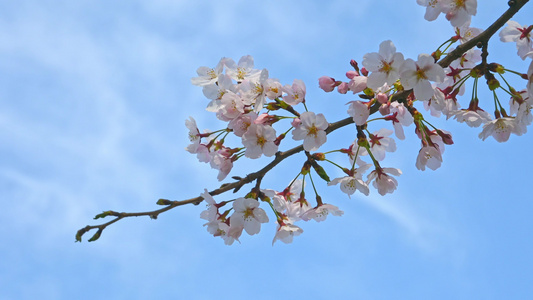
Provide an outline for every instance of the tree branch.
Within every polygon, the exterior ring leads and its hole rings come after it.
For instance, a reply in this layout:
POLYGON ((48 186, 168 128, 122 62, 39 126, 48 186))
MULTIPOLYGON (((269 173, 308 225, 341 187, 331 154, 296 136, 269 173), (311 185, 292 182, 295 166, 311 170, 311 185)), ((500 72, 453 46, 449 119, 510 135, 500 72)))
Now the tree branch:
MULTIPOLYGON (((166 206, 153 211, 129 213, 125 212, 106 211, 97 215, 94 219, 104 218, 110 216, 116 217, 114 220, 98 225, 87 225, 76 232, 76 241, 81 242, 82 236, 90 230, 97 229, 97 232, 87 241, 94 241, 98 239, 103 231, 106 227, 125 218, 131 217, 148 216, 153 219, 157 219, 160 214, 179 206, 190 204, 199 205, 204 199, 200 196, 180 201, 163 199, 158 200, 156 204, 166 206)), ((487 43, 496 32, 515 14, 530 0, 511 0, 509 3, 510 8, 482 33, 465 43, 460 45, 437 63, 444 68, 448 66, 455 60, 459 58, 466 52, 480 43, 487 43)), ((297 153, 303 151, 303 144, 283 152, 277 152, 274 159, 264 167, 258 171, 247 175, 243 178, 235 177, 236 181, 231 183, 222 184, 220 188, 210 191, 209 194, 213 196, 221 194, 231 190, 235 193, 243 186, 256 180, 260 179, 283 160, 297 153)), ((326 130, 326 134, 348 125, 354 123, 353 118, 349 117, 330 124, 326 130)), ((413 90, 405 90, 396 93, 392 96, 391 101, 405 102, 413 90)), ((378 111, 379 103, 377 103, 371 107, 370 113, 372 114, 378 111)))

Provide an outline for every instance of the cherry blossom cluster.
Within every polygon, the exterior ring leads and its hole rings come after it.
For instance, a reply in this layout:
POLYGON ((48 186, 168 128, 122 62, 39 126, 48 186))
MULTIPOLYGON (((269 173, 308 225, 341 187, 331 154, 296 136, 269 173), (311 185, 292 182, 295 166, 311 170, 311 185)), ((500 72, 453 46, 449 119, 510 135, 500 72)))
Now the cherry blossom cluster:
MULTIPOLYGON (((282 85, 276 78, 270 78, 268 70, 255 69, 252 56, 243 56, 237 63, 229 58, 222 58, 214 68, 200 67, 197 71, 198 76, 191 79, 192 84, 202 87, 203 93, 209 101, 206 109, 228 125, 218 130, 201 132, 192 116, 186 123, 191 144, 185 149, 218 171, 218 181, 224 180, 231 171, 234 163, 241 158, 277 157, 283 140, 290 132, 294 141, 300 141, 305 155, 291 182, 280 190, 260 188, 261 180, 243 197, 217 202, 207 190, 201 194, 208 207, 201 214, 208 232, 230 245, 245 232, 252 236, 260 232, 262 224, 269 222, 268 211, 276 218, 277 227, 272 244, 279 240, 287 244, 304 231, 296 223, 300 221, 324 221, 328 215, 340 216, 344 213, 336 206, 323 202, 315 186, 313 176, 317 175, 331 186, 337 186, 349 197, 357 192, 368 196, 372 185, 381 196, 394 192, 398 185, 396 177, 402 174, 400 169, 382 166, 388 152, 396 151, 396 139, 405 140, 404 128, 414 126, 414 131, 420 142, 420 149, 414 165, 420 170, 435 170, 441 166, 445 145, 454 144, 451 134, 432 125, 424 116, 420 109, 428 111, 431 116, 452 118, 471 127, 482 127, 479 137, 484 140, 491 136, 498 142, 508 141, 510 134, 523 135, 533 120, 533 61, 526 74, 510 70, 499 64, 487 62, 486 44, 468 50, 450 63, 442 64, 441 60, 454 50, 454 45, 466 43, 483 32, 480 28, 470 27, 471 17, 476 14, 477 0, 417 0, 418 4, 426 7, 425 19, 434 21, 442 12, 453 27, 453 35, 432 53, 418 55, 416 59, 404 57, 391 40, 382 41, 377 52, 366 53, 360 65, 352 59, 344 81, 326 75, 318 79, 318 86, 327 93, 335 91, 358 98, 348 102, 347 116, 355 126, 356 139, 345 144, 317 152, 326 142, 333 123, 328 123, 323 114, 309 111, 306 102, 306 86, 303 81, 295 79, 292 84, 282 85), (493 99, 480 101, 477 93, 482 80, 493 94, 493 99), (524 89, 516 89, 509 84, 505 76, 516 76, 527 81, 524 89), (330 179, 324 166, 342 170, 345 176, 330 179), (459 104, 458 96, 465 95, 467 84, 472 90, 469 103, 459 104), (344 154, 345 161, 331 161, 330 154, 335 152, 344 154), (508 109, 503 107, 498 93, 505 93, 509 100, 508 109), (235 146, 230 146, 229 137, 234 135, 240 142, 235 146), (314 194, 315 202, 309 202, 309 189, 314 194), (391 129, 376 124, 389 124, 391 129), (286 127, 280 130, 284 122, 286 127)), ((515 42, 520 59, 533 58, 531 34, 533 26, 523 26, 510 20, 499 34, 501 42, 515 42)))

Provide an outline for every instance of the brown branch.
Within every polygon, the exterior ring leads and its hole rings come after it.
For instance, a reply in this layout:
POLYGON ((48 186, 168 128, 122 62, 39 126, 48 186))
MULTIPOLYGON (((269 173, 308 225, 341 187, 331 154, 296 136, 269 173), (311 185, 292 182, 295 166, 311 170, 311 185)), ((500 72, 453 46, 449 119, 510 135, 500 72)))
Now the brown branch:
MULTIPOLYGON (((82 236, 87 232, 93 229, 97 229, 97 232, 87 241, 94 241, 98 239, 105 228, 110 225, 122 219, 129 217, 149 216, 150 218, 155 219, 162 213, 179 206, 190 204, 197 205, 203 201, 203 197, 199 196, 194 198, 179 201, 163 199, 158 199, 157 204, 166 206, 160 209, 151 211, 131 213, 110 211, 106 211, 96 216, 94 219, 104 218, 108 216, 113 216, 116 218, 108 222, 98 225, 89 225, 77 231, 76 237, 76 241, 81 242, 82 236)), ((509 3, 510 8, 499 18, 482 33, 465 43, 460 45, 437 63, 443 68, 448 66, 455 60, 459 58, 466 52, 480 43, 487 44, 491 37, 515 14, 530 0, 511 0, 509 3)), ((231 190, 236 193, 243 186, 256 180, 261 180, 263 176, 267 173, 282 161, 290 156, 303 151, 303 144, 283 152, 277 152, 273 161, 272 161, 260 170, 249 174, 245 178, 234 177, 237 181, 230 183, 224 184, 219 188, 208 193, 213 196, 221 194, 231 190)), ((349 117, 330 124, 326 130, 326 134, 348 125, 354 123, 353 118, 349 117)), ((406 90, 395 93, 390 100, 404 102, 413 90, 406 90)), ((371 107, 371 114, 377 112, 379 107, 378 102, 371 107)), ((291 111, 293 114, 298 115, 297 113, 291 111)), ((258 189, 259 182, 256 186, 258 189)))
POLYGON ((488 43, 491 37, 525 5, 529 0, 510 0, 509 3, 510 8, 506 11, 491 25, 481 33, 472 39, 458 46, 455 50, 451 52, 444 58, 437 63, 443 67, 443 68, 448 66, 455 60, 459 58, 466 52, 470 49, 474 47, 480 42, 484 42, 488 43))

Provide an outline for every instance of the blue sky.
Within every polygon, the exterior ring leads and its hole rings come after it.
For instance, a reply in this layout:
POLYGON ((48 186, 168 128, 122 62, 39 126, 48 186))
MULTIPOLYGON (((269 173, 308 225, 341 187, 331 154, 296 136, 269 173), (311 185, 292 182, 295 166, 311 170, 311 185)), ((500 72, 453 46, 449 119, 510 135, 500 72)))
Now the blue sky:
MULTIPOLYGON (((506 143, 477 139, 480 130, 440 118, 432 123, 453 133, 455 145, 447 147, 440 170, 420 172, 414 166, 420 143, 408 128, 406 141, 398 141, 398 151, 388 156, 384 164, 403 170, 396 193, 382 197, 373 189, 369 198, 357 194, 350 199, 336 187, 319 187, 323 198, 345 211, 343 217, 301 224, 305 232, 291 244, 271 244, 276 224, 263 225, 262 232, 229 247, 207 233, 199 216, 204 205, 176 208, 153 221, 147 218, 129 219, 109 227, 97 243, 74 243, 74 233, 102 210, 141 211, 154 209, 157 198, 186 199, 219 186, 216 172, 183 150, 188 142, 184 120, 193 115, 201 128, 217 129, 222 124, 204 109, 207 103, 200 89, 189 84, 198 66, 214 66, 223 55, 237 60, 243 55, 252 54, 257 68, 266 68, 285 85, 297 78, 307 83, 307 104, 310 110, 324 112, 329 122, 346 117, 346 103, 355 96, 323 93, 316 82, 322 74, 342 79, 351 58, 360 62, 365 53, 377 51, 380 42, 389 38, 406 57, 415 58, 420 53, 429 53, 454 32, 443 18, 431 23, 423 19, 424 10, 413 1, 274 1, 251 3, 247 1, 5 1, 0 1, 0 187, 4 213, 0 219, 0 299, 249 299, 296 298, 319 299, 522 299, 532 294, 533 205, 527 172, 533 164, 531 135, 514 136, 506 143)), ((513 44, 502 44, 496 39, 490 45, 490 59, 525 73, 528 64, 519 59, 513 44)), ((479 8, 472 25, 485 28, 506 8, 506 2, 479 8)), ((289 162, 264 179, 265 188, 284 188, 292 168, 289 162)), ((331 149, 352 141, 353 129, 345 128, 328 136, 331 149)), ((244 175, 259 168, 269 159, 238 163, 231 175, 244 175)), ((528 4, 514 19, 521 24, 531 24, 532 4, 528 4)), ((482 93, 488 103, 492 101, 489 93, 482 93)))

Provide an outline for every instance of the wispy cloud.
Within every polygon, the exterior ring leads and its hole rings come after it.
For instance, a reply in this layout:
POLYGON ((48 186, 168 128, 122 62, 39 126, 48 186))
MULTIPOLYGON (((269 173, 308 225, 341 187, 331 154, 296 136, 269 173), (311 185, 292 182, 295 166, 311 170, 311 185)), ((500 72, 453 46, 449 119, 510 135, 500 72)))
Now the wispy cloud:
MULTIPOLYGON (((406 199, 400 192, 396 191, 392 197, 382 197, 375 195, 371 195, 367 197, 361 196, 358 200, 379 212, 395 223, 400 228, 403 235, 418 248, 429 253, 442 253, 451 249, 456 248, 459 236, 454 227, 445 217, 445 213, 439 211, 437 203, 433 205, 432 209, 428 209, 426 205, 424 209, 414 207, 415 203, 406 199)), ((455 249, 457 252, 461 249, 455 249)))

